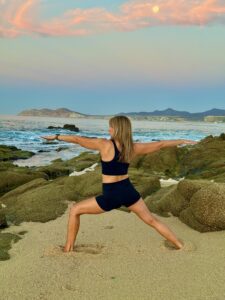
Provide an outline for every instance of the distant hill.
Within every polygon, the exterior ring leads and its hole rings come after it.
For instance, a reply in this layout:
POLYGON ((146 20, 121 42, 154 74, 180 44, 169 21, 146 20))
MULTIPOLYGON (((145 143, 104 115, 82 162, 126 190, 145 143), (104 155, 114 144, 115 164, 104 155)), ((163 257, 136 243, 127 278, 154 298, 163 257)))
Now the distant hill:
POLYGON ((148 117, 152 116, 156 117, 157 116, 168 117, 172 117, 183 118, 183 120, 189 120, 204 121, 204 118, 208 116, 225 116, 225 110, 221 109, 218 109, 214 108, 210 110, 203 112, 192 113, 185 111, 178 111, 171 108, 167 108, 169 109, 161 110, 156 110, 152 112, 136 112, 120 113, 116 115, 124 114, 128 116, 135 117, 142 116, 148 117))
POLYGON ((66 108, 60 108, 55 110, 44 108, 42 109, 35 109, 25 110, 19 113, 18 115, 23 116, 33 116, 46 117, 44 116, 51 117, 63 117, 67 118, 80 117, 86 117, 87 115, 73 111, 70 110, 66 108))
MULTIPOLYGON (((211 108, 213 109, 203 112, 192 113, 185 111, 178 111, 171 108, 168 108, 164 110, 156 110, 152 112, 144 112, 146 111, 138 112, 128 112, 126 113, 122 112, 114 115, 124 115, 128 116, 132 119, 140 120, 163 121, 196 121, 219 122, 225 122, 225 110, 221 109, 211 108)), ((42 109, 36 109, 24 110, 17 115, 24 116, 28 116, 51 117, 74 118, 95 118, 108 119, 113 116, 113 115, 97 115, 85 114, 70 110, 66 108, 60 108, 55 110, 51 109, 44 108, 42 109)))

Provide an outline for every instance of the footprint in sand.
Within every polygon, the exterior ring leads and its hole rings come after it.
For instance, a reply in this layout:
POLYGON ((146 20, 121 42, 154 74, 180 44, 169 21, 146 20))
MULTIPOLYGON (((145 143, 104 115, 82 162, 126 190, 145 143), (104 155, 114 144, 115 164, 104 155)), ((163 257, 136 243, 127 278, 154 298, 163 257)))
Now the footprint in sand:
POLYGON ((104 246, 100 244, 77 244, 79 245, 75 245, 75 247, 74 251, 77 252, 83 252, 93 254, 99 254, 101 253, 103 248, 104 248, 104 246))
POLYGON ((94 254, 98 254, 102 253, 102 250, 105 246, 102 245, 97 243, 95 244, 87 244, 89 243, 84 244, 81 243, 76 245, 75 246, 73 251, 65 252, 63 251, 64 247, 63 245, 51 245, 45 249, 42 257, 45 256, 52 256, 65 255, 69 255, 71 256, 76 255, 81 252, 83 253, 94 254))
POLYGON ((187 251, 192 251, 196 250, 196 247, 194 243, 188 240, 181 240, 184 245, 183 248, 179 249, 175 248, 174 244, 171 242, 167 240, 164 240, 161 246, 159 247, 163 250, 171 250, 176 252, 187 251))
POLYGON ((103 227, 105 228, 103 229, 113 229, 115 227, 112 225, 108 225, 103 227))

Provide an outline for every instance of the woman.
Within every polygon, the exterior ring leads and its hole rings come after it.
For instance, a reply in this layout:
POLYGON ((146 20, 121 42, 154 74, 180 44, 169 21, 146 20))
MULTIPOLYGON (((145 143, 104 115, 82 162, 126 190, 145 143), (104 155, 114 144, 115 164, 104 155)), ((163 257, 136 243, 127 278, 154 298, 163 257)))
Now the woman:
POLYGON ((173 140, 143 143, 134 143, 132 137, 132 126, 129 118, 125 116, 120 115, 112 117, 109 121, 109 132, 111 136, 110 140, 103 138, 91 138, 75 135, 64 135, 44 136, 43 138, 50 140, 58 139, 59 140, 78 144, 85 148, 99 151, 101 157, 102 173, 102 180, 103 194, 91 197, 74 204, 70 209, 67 232, 67 240, 63 250, 65 252, 73 251, 74 243, 79 229, 80 221, 80 215, 85 214, 99 214, 119 207, 123 205, 133 212, 143 221, 158 231, 163 236, 174 244, 176 249, 180 249, 184 246, 182 241, 178 239, 172 231, 163 223, 159 219, 152 215, 138 191, 133 186, 129 179, 128 172, 129 165, 131 161, 135 156, 154 152, 166 147, 175 146, 181 144, 194 144, 198 142, 190 140, 173 140))

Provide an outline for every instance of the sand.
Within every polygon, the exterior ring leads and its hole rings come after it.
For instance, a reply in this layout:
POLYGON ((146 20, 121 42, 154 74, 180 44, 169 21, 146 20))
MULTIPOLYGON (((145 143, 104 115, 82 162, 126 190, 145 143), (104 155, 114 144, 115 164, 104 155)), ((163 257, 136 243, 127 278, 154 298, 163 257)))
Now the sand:
POLYGON ((28 231, 21 240, 14 244, 10 250, 11 260, 0 261, 0 299, 57 299, 148 299, 155 300, 168 299, 203 300, 208 299, 225 300, 225 231, 200 233, 190 228, 175 217, 166 218, 154 215, 171 228, 185 243, 184 249, 176 250, 154 229, 139 219, 133 212, 129 213, 118 210, 97 214, 82 215, 80 221, 80 229, 75 244, 75 251, 67 253, 62 251, 66 236, 69 209, 72 204, 68 202, 68 209, 61 217, 46 223, 24 222, 19 226, 12 226, 3 231, 17 233, 22 230, 28 231))

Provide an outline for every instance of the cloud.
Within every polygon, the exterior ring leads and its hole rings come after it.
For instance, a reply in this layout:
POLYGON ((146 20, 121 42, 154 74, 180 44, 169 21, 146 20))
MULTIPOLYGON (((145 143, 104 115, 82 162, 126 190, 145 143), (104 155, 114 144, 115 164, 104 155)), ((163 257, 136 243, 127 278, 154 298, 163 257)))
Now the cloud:
POLYGON ((139 0, 128 1, 119 6, 117 13, 113 13, 103 7, 96 7, 83 9, 77 8, 66 11, 60 16, 54 17, 48 20, 41 20, 39 17, 39 12, 42 7, 41 0, 0 0, 0 37, 14 38, 25 35, 38 36, 82 36, 114 31, 131 31, 146 27, 159 26, 167 26, 171 25, 178 26, 205 26, 215 23, 224 24, 225 16, 225 4, 224 0, 166 0, 147 1, 139 0), (152 9, 157 5, 158 9, 152 9))

